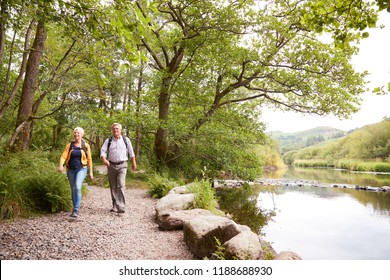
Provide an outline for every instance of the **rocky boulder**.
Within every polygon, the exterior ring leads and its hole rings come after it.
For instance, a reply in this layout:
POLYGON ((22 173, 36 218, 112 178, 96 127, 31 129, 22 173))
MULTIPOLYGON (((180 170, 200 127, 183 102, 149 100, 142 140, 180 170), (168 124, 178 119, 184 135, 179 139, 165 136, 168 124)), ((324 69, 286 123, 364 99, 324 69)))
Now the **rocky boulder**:
POLYGON ((158 216, 162 216, 178 210, 183 210, 190 209, 193 205, 194 200, 196 196, 192 193, 184 194, 179 194, 173 193, 167 195, 163 197, 156 203, 155 208, 156 211, 158 216))
POLYGON ((246 230, 238 234, 223 244, 223 246, 225 249, 225 258, 227 259, 250 260, 254 260, 263 259, 263 252, 261 244, 257 235, 251 231, 246 230))
POLYGON ((385 192, 390 192, 390 187, 388 186, 382 186, 384 187, 380 187, 379 190, 385 192))
POLYGON ((196 256, 202 258, 211 256, 217 249, 217 239, 221 245, 241 232, 238 225, 232 220, 224 217, 213 215, 208 216, 199 216, 192 219, 188 222, 184 224, 183 230, 185 243, 196 256))
POLYGON ((302 259, 297 253, 289 251, 283 251, 281 252, 275 256, 274 260, 302 260, 302 259))
POLYGON ((166 230, 182 230, 185 223, 196 217, 203 215, 211 215, 213 214, 209 211, 204 209, 192 209, 188 210, 180 210, 167 213, 163 215, 157 215, 157 218, 156 218, 158 225, 162 228, 166 230))
POLYGON ((179 187, 175 187, 169 191, 167 195, 172 194, 184 194, 188 193, 187 186, 177 186, 179 187))

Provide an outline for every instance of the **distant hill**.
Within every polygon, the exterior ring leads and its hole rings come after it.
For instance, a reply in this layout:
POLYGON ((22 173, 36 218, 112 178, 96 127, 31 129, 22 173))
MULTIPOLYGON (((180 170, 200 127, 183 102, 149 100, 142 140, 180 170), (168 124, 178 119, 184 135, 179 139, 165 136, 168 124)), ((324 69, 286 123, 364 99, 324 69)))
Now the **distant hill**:
POLYGON ((390 118, 385 118, 380 122, 364 126, 349 133, 344 137, 332 140, 328 140, 327 142, 296 150, 292 150, 283 154, 283 159, 285 163, 303 166, 334 166, 338 168, 347 169, 358 171, 390 172, 390 118))
POLYGON ((326 126, 320 126, 312 129, 290 133, 286 133, 279 131, 274 131, 269 133, 269 136, 278 142, 280 146, 282 154, 289 151, 299 149, 317 144, 326 141, 330 139, 334 139, 342 137, 348 134, 348 132, 334 128, 326 126))

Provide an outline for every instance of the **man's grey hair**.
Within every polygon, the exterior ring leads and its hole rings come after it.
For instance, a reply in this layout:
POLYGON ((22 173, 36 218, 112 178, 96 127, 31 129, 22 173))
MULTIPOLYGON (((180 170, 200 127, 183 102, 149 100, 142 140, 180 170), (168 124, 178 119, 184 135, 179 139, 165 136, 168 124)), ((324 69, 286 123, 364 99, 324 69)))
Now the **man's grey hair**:
POLYGON ((122 130, 122 125, 119 123, 113 123, 111 127, 111 128, 118 127, 119 127, 120 130, 122 130))

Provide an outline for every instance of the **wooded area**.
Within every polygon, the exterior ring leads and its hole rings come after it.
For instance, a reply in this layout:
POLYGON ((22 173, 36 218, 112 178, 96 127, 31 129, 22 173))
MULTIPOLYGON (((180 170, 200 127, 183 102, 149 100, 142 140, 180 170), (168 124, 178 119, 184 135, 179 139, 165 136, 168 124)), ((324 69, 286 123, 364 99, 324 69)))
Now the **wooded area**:
POLYGON ((378 11, 389 7, 388 1, 259 1, 195 1, 191 0, 173 1, 128 1, 2 0, 0 15, 0 150, 2 154, 32 150, 59 150, 72 138, 71 130, 80 125, 86 132, 85 138, 91 145, 94 153, 98 154, 103 141, 110 133, 109 127, 114 122, 121 122, 132 141, 138 158, 156 169, 166 168, 179 170, 185 174, 201 174, 205 167, 211 171, 226 170, 247 179, 261 172, 262 160, 255 152, 254 147, 265 143, 264 126, 261 120, 261 110, 265 105, 280 110, 289 110, 317 114, 333 114, 344 118, 357 110, 360 96, 365 90, 364 73, 357 73, 350 64, 351 57, 358 51, 355 43, 368 35, 366 28, 375 28, 378 11))

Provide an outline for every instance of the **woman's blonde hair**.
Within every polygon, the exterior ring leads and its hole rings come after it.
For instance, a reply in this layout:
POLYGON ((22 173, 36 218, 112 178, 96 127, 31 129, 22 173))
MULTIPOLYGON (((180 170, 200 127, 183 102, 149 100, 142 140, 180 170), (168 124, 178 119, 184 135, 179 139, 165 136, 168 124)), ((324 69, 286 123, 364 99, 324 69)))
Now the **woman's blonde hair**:
POLYGON ((73 132, 79 131, 79 132, 81 135, 82 137, 84 134, 84 129, 80 127, 75 127, 77 128, 74 128, 73 132))

